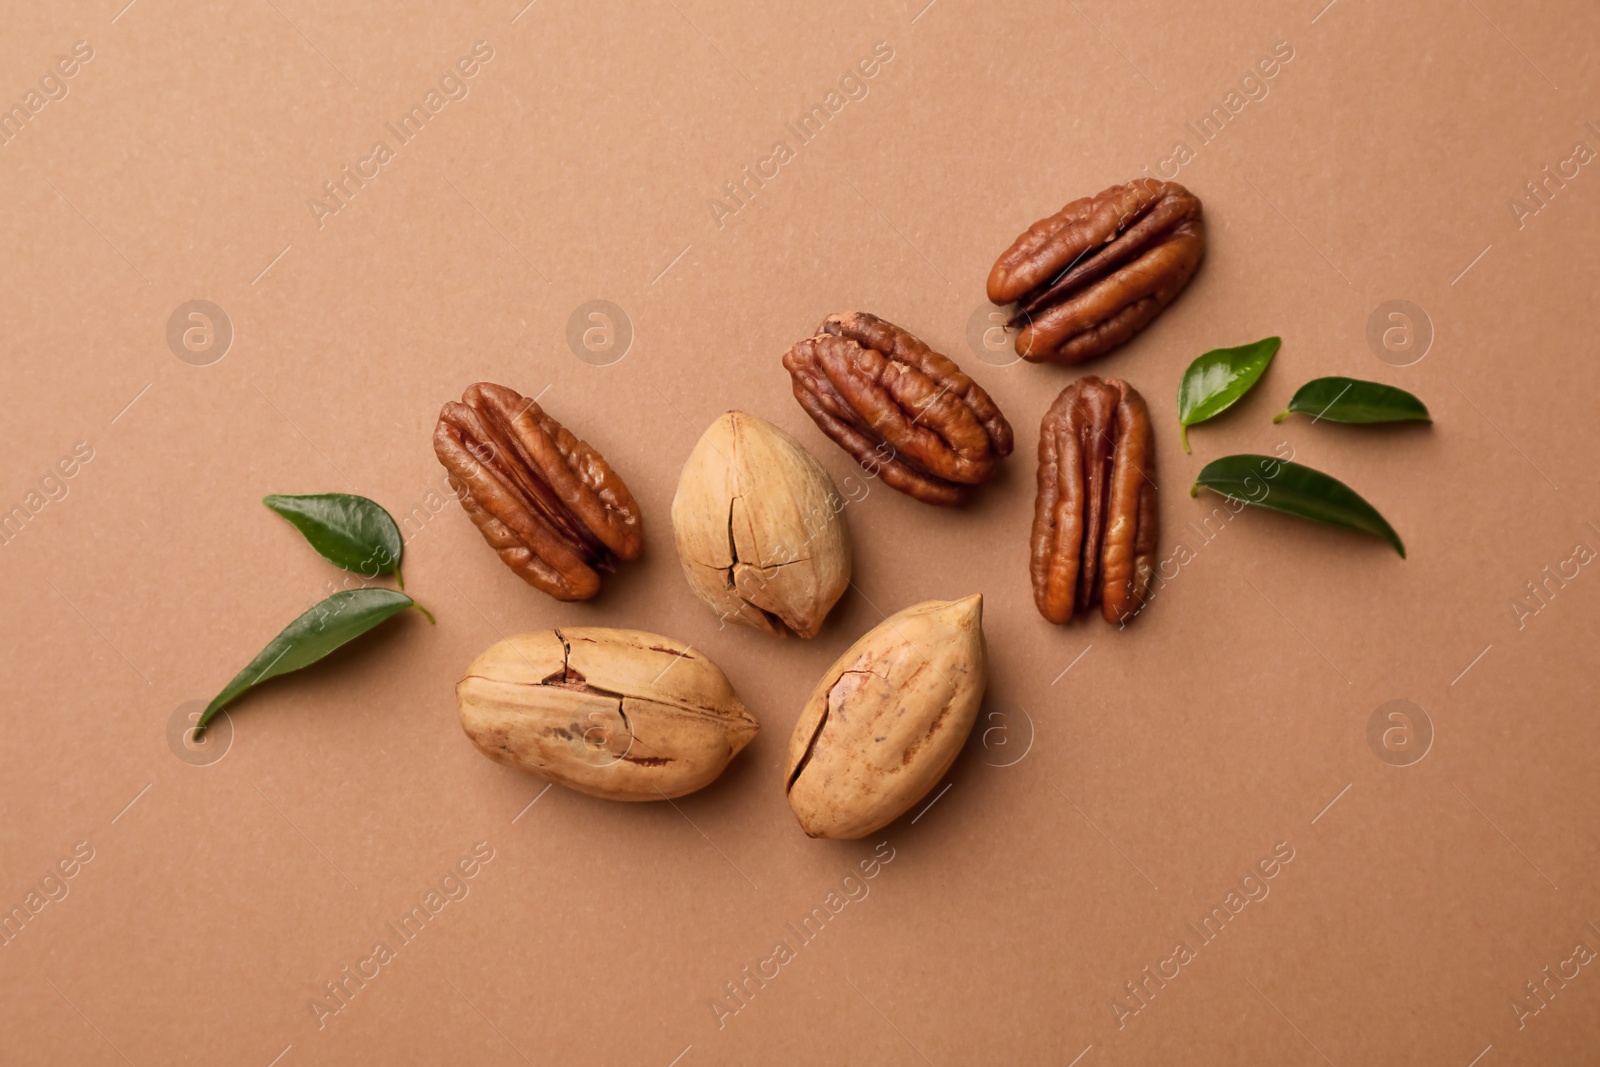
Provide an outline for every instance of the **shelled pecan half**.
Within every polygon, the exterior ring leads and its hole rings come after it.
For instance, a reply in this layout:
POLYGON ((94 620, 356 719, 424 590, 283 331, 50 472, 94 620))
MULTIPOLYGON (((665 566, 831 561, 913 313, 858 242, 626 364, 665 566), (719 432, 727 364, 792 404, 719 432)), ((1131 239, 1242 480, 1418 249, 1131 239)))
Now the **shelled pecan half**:
POLYGON ((524 581, 562 601, 591 599, 600 590, 601 572, 614 572, 618 560, 632 560, 640 554, 643 545, 640 509, 624 483, 595 449, 578 439, 531 400, 504 386, 481 382, 468 387, 461 402, 445 403, 434 434, 434 448, 464 509, 502 561, 524 581))
POLYGON ((829 315, 814 336, 798 342, 782 357, 797 400, 823 431, 868 471, 893 487, 929 504, 961 504, 1013 449, 1012 429, 989 395, 951 360, 903 329, 864 311, 829 315))
POLYGON ((1077 363, 1111 352, 1149 323, 1188 283, 1204 254, 1205 234, 1201 201, 1181 185, 1147 178, 1108 188, 1095 196, 1072 201, 1055 214, 1032 224, 997 260, 987 281, 987 295, 994 304, 1018 303, 1009 325, 1020 328, 1014 344, 1018 354, 1031 362, 1077 363))
POLYGON ((1158 527, 1154 442, 1145 400, 1124 381, 1086 376, 1065 387, 1042 420, 1030 567, 1036 607, 1047 620, 1060 624, 1098 604, 1107 622, 1126 621, 1144 605, 1154 568, 1158 527))

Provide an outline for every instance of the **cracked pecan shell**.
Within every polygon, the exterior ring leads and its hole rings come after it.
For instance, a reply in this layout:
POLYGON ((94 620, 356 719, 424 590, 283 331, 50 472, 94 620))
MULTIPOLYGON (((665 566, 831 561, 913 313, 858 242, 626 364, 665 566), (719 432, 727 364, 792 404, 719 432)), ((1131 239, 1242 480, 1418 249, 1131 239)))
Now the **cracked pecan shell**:
POLYGON ((1048 621, 1060 624, 1098 604, 1107 622, 1124 622, 1138 612, 1146 600, 1154 568, 1158 527, 1154 445, 1148 410, 1142 397, 1124 381, 1086 376, 1064 388, 1041 423, 1036 505, 1031 541, 1030 573, 1037 608, 1048 621))
POLYGON ((778 636, 814 637, 851 580, 852 558, 843 501, 825 470, 793 437, 755 416, 736 411, 726 413, 706 429, 684 465, 671 508, 675 545, 690 589, 725 621, 732 621, 778 636))
POLYGON ((625 484, 595 449, 578 439, 531 400, 504 386, 481 382, 468 387, 461 401, 444 404, 434 435, 434 448, 464 509, 502 561, 524 581, 560 600, 591 599, 600 590, 601 574, 614 571, 618 561, 636 559, 643 546, 641 512, 625 484))
POLYGON ((791 376, 794 395, 818 426, 871 474, 880 475, 887 484, 924 502, 941 505, 960 504, 1013 448, 1012 428, 988 394, 953 362, 905 330, 869 313, 853 312, 828 316, 814 336, 796 343, 782 358, 791 376))
POLYGON ((512 636, 496 643, 473 661, 456 688, 462 729, 485 756, 594 796, 621 801, 652 801, 680 796, 708 785, 757 734, 760 725, 742 704, 723 672, 700 652, 668 637, 640 631, 600 628, 562 628, 512 636))
POLYGON ((976 594, 952 601, 925 601, 897 612, 866 633, 839 657, 817 683, 798 719, 789 744, 785 779, 787 798, 803 830, 813 838, 855 839, 877 831, 902 815, 944 777, 965 744, 983 701, 988 678, 988 662, 982 626, 982 597, 976 594))
POLYGON ((1077 363, 1103 355, 1122 344, 1153 320, 1189 282, 1204 253, 1205 231, 1200 200, 1180 184, 1149 179, 1139 179, 1069 203, 1058 212, 1031 225, 996 261, 987 282, 988 299, 997 304, 1018 304, 1009 325, 1020 328, 1014 344, 1018 355, 1032 362, 1077 363))

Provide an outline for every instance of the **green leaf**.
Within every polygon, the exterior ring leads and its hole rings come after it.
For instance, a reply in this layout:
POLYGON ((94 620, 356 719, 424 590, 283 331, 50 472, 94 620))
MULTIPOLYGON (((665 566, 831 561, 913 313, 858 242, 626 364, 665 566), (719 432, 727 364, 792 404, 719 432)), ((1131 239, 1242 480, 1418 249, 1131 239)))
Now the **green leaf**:
POLYGON ((1429 412, 1423 403, 1411 393, 1385 384, 1339 376, 1317 378, 1302 386, 1294 395, 1285 411, 1274 418, 1274 423, 1280 422, 1291 413, 1313 414, 1313 421, 1324 420, 1341 423, 1364 424, 1409 421, 1431 422, 1429 412))
POLYGON ((395 572, 400 588, 405 588, 398 569, 404 545, 399 530, 390 514, 374 501, 359 495, 331 493, 299 496, 269 495, 262 502, 298 528, 316 551, 335 565, 368 578, 395 572))
POLYGON ((406 594, 385 588, 363 587, 333 594, 301 615, 273 639, 207 706, 198 721, 194 736, 198 738, 215 714, 253 687, 272 678, 296 671, 316 662, 405 609, 414 606, 428 614, 406 594))
POLYGON ((1370 534, 1386 541, 1405 559, 1403 542, 1386 520, 1362 497, 1343 483, 1315 469, 1269 456, 1242 454, 1223 457, 1208 464, 1202 469, 1191 491, 1193 497, 1203 487, 1244 503, 1370 534))
POLYGON ((1266 369, 1281 345, 1281 338, 1274 336, 1247 345, 1209 351, 1196 358, 1187 369, 1180 383, 1178 401, 1182 445, 1186 453, 1190 451, 1187 436, 1187 427, 1216 416, 1231 406, 1254 386, 1266 369))

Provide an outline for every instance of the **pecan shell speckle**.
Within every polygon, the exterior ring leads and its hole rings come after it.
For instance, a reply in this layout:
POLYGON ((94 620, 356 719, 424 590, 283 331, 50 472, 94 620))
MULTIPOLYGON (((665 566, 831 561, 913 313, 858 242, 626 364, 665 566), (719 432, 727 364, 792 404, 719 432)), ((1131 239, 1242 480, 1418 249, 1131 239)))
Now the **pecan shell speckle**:
POLYGON ((1139 179, 1069 203, 1058 212, 1031 225, 996 262, 987 281, 988 299, 997 304, 1018 303, 1010 325, 1020 328, 1014 344, 1019 355, 1032 362, 1077 363, 1103 355, 1128 340, 1161 312, 1189 282, 1204 253, 1205 231, 1200 200, 1181 185, 1152 179, 1139 179))
POLYGON ((434 435, 435 450, 464 509, 502 561, 528 583, 560 600, 585 600, 599 593, 602 572, 614 572, 618 561, 636 559, 643 546, 641 512, 625 484, 595 449, 577 438, 530 400, 507 387, 479 382, 467 388, 462 401, 444 404, 434 435))
POLYGON ((1098 604, 1107 622, 1126 622, 1141 609, 1148 595, 1155 562, 1158 525, 1154 443, 1147 407, 1142 397, 1124 381, 1087 376, 1064 388, 1041 423, 1035 520, 1032 530, 1030 572, 1037 608, 1047 620, 1060 624, 1098 604))
POLYGON ((869 472, 895 488, 929 504, 961 504, 1013 449, 1013 430, 988 394, 953 362, 905 330, 869 313, 853 312, 829 316, 814 336, 796 343, 782 359, 791 376, 795 397, 820 428, 869 472))

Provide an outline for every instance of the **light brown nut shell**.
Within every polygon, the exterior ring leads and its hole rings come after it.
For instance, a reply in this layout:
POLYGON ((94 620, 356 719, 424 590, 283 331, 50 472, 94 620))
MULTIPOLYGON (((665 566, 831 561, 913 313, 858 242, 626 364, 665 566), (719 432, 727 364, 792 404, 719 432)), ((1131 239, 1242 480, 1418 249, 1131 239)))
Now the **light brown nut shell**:
POLYGON ((852 557, 843 501, 825 470, 794 438, 761 419, 742 412, 728 412, 707 428, 683 467, 671 512, 677 553, 692 591, 724 619, 776 635, 814 636, 850 581, 852 557))
POLYGON ((875 832, 907 811, 946 774, 965 743, 981 706, 987 682, 987 658, 981 623, 982 596, 974 595, 953 601, 927 601, 897 612, 859 639, 824 673, 803 709, 790 740, 785 781, 789 802, 806 834, 813 837, 854 839, 875 832))
POLYGON ((456 688, 462 729, 484 755, 592 796, 623 801, 646 801, 677 797, 709 785, 756 734, 760 726, 741 703, 724 674, 700 652, 664 636, 639 631, 601 628, 563 628, 516 635, 496 643, 475 659, 456 688))

